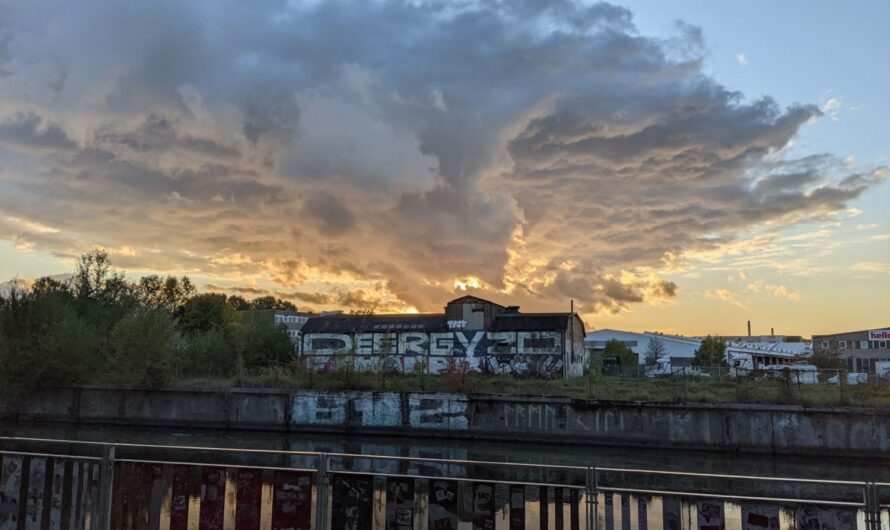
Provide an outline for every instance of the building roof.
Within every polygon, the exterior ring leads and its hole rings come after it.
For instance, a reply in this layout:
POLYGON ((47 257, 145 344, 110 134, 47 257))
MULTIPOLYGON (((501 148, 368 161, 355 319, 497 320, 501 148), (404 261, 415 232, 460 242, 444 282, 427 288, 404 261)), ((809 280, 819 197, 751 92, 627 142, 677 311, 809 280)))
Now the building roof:
POLYGON ((317 315, 316 313, 295 311, 279 309, 247 309, 243 310, 238 310, 237 313, 240 314, 261 314, 270 313, 282 315, 312 317, 317 315))
POLYGON ((890 326, 885 326, 883 327, 876 327, 864 330, 852 331, 842 332, 830 334, 814 335, 812 336, 814 340, 817 338, 822 338, 847 335, 863 333, 868 333, 869 331, 890 329, 890 326))
POLYGON ((444 314, 396 314, 392 315, 332 315, 311 317, 302 328, 302 333, 343 333, 385 331, 442 331, 447 330, 447 319, 444 314))
POLYGON ((657 333, 624 331, 605 328, 593 331, 585 335, 585 340, 590 341, 601 340, 600 335, 619 334, 630 335, 645 339, 654 338, 665 341, 678 342, 693 345, 700 345, 701 339, 691 337, 687 337, 657 333))
POLYGON ((506 309, 506 306, 496 303, 486 299, 481 298, 477 296, 471 295, 466 295, 447 302, 446 306, 463 301, 468 299, 472 301, 477 302, 485 303, 500 307, 506 309))
POLYGON ((500 314, 494 317, 491 327, 491 331, 530 331, 563 330, 568 328, 571 313, 508 313, 506 314, 500 314))
MULTIPOLYGON (((447 318, 444 314, 397 314, 393 315, 328 315, 311 317, 302 328, 302 333, 345 333, 387 331, 423 331, 427 332, 448 331, 447 318)), ((500 314, 494 317, 491 325, 486 331, 545 331, 564 330, 568 328, 571 313, 540 313, 530 314, 517 313, 513 314, 500 314)))

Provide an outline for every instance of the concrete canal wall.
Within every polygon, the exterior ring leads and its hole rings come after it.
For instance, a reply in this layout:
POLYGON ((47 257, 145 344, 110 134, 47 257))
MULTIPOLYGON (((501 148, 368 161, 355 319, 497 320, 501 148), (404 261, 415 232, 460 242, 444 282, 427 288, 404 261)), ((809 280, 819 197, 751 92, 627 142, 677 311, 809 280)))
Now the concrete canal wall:
POLYGON ((887 457, 890 452, 890 410, 882 409, 804 407, 800 406, 679 404, 574 400, 565 398, 419 393, 329 392, 249 389, 213 390, 168 390, 78 388, 21 398, 6 405, 5 417, 10 420, 117 425, 347 433, 424 434, 457 438, 664 448, 675 448, 757 453, 887 457))

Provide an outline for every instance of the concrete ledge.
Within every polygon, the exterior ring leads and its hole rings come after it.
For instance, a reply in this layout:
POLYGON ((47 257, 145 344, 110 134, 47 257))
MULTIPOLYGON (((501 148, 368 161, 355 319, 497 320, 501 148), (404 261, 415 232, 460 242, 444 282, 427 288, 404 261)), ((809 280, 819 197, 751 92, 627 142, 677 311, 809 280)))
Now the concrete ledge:
POLYGON ((499 440, 663 448, 678 448, 738 452, 886 457, 890 452, 890 410, 847 407, 810 407, 786 405, 702 404, 590 401, 548 397, 345 391, 336 392, 252 389, 205 390, 177 389, 162 390, 82 387, 20 398, 10 405, 17 420, 99 424, 213 428, 253 430, 423 435, 499 440))

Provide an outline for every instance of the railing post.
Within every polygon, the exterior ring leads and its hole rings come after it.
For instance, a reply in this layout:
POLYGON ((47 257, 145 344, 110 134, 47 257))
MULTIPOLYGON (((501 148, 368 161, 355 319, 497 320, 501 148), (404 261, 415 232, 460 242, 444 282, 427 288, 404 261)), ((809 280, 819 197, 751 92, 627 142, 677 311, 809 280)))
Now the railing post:
POLYGON ((320 453, 317 469, 316 492, 317 494, 315 506, 316 510, 315 527, 316 530, 326 530, 327 526, 327 512, 328 486, 329 482, 328 459, 327 453, 320 453))
POLYGON ((864 501, 865 523, 866 530, 881 530, 881 512, 880 501, 878 493, 878 487, 872 482, 867 482, 864 489, 864 501))
POLYGON ((586 475, 586 503, 587 507, 586 530, 597 530, 598 520, 598 498, 597 487, 594 468, 588 465, 586 475))
POLYGON ((100 477, 98 507, 98 524, 97 526, 99 530, 109 530, 111 526, 111 512, 113 500, 114 467, 115 451, 115 446, 108 444, 102 446, 102 461, 100 467, 100 477))

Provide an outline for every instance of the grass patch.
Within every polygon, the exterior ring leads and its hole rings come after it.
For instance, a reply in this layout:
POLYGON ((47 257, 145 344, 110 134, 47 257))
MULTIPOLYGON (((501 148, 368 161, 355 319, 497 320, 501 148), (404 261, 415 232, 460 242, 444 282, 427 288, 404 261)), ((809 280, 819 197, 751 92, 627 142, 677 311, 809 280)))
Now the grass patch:
POLYGON ((470 374, 460 379, 430 375, 365 373, 342 371, 327 373, 314 373, 299 367, 275 366, 244 372, 240 375, 228 378, 181 379, 174 386, 181 388, 231 388, 236 387, 302 389, 329 391, 353 390, 403 392, 459 392, 506 395, 552 396, 585 399, 630 401, 830 405, 845 405, 890 408, 890 385, 872 383, 856 385, 806 384, 790 385, 780 380, 757 381, 745 378, 697 378, 691 377, 645 378, 597 376, 560 380, 542 380, 493 375, 470 374))

